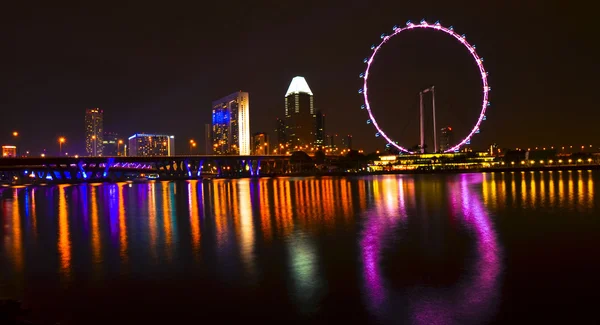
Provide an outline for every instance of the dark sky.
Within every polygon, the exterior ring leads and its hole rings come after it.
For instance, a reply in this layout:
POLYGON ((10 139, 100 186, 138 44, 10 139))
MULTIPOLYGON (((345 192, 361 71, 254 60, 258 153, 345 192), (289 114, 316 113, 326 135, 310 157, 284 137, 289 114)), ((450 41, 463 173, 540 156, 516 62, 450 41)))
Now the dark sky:
MULTIPOLYGON (((175 4, 168 1, 109 5, 105 2, 84 1, 77 5, 67 6, 48 1, 41 5, 28 1, 20 8, 3 5, 0 34, 3 45, 0 60, 0 143, 10 143, 12 130, 20 131, 22 151, 58 150, 57 138, 64 135, 68 140, 67 151, 83 153, 84 108, 100 107, 105 113, 105 130, 118 132, 124 138, 136 132, 164 132, 176 135, 177 151, 184 152, 191 137, 203 145, 203 125, 210 122, 211 101, 238 90, 250 92, 251 132, 273 131, 275 118, 284 112, 283 97, 292 78, 297 75, 305 76, 315 96, 315 105, 327 113, 327 133, 353 134, 355 147, 373 150, 384 145, 360 108, 362 101, 357 91, 362 86, 358 75, 366 68, 362 61, 383 32, 389 33, 394 25, 424 18, 454 27, 476 45, 490 75, 492 105, 480 133, 471 143, 480 149, 495 141, 502 147, 527 147, 572 144, 600 144, 598 102, 595 98, 600 57, 590 8, 567 5, 567 1, 492 1, 273 1, 197 1, 175 4)), ((398 142, 407 146, 416 144, 418 119, 418 91, 429 84, 436 84, 439 124, 453 124, 462 133, 475 121, 481 94, 476 68, 463 48, 449 37, 428 31, 412 31, 395 38, 383 49, 373 68, 373 93, 374 111, 383 125, 398 142)))

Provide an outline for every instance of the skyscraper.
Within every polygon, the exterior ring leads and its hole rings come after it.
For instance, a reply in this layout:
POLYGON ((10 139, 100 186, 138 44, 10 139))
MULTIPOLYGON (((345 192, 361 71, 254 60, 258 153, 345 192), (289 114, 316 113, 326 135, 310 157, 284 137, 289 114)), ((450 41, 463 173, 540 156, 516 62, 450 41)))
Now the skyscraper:
POLYGON ((325 143, 325 137, 326 139, 325 130, 325 115, 321 110, 317 110, 317 111, 315 115, 315 147, 322 147, 325 143))
POLYGON ((343 149, 350 150, 352 150, 352 135, 348 134, 345 138, 342 138, 342 141, 343 149))
POLYGON ((286 152, 282 150, 286 148, 286 146, 289 146, 287 138, 287 134, 285 120, 283 119, 277 118, 276 121, 276 130, 275 128, 276 140, 277 142, 275 148, 278 151, 276 152, 282 154, 286 152))
POLYGON ((240 91, 213 102, 212 107, 212 133, 213 151, 215 154, 250 155, 251 151, 249 103, 249 93, 240 91))
POLYGON ((86 109, 85 121, 86 129, 85 137, 86 143, 86 151, 89 156, 103 156, 103 111, 98 108, 92 108, 90 109, 86 109))
POLYGON ((440 147, 439 148, 440 151, 443 152, 451 148, 453 139, 453 132, 452 127, 448 126, 441 129, 440 147))
POLYGON ((288 89, 285 95, 285 107, 287 138, 289 145, 295 150, 305 150, 314 144, 315 138, 315 115, 313 94, 308 85, 304 77, 296 76, 292 80, 288 89))
POLYGON ((174 155, 174 136, 172 135, 151 134, 141 133, 137 133, 129 137, 129 156, 170 156, 174 155))

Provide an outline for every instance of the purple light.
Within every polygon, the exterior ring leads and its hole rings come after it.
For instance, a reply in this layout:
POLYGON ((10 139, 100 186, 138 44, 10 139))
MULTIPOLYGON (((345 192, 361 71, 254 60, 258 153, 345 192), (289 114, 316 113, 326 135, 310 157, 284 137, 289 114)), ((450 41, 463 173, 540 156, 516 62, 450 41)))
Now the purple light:
POLYGON ((370 103, 368 97, 368 88, 367 86, 370 68, 374 61, 375 56, 382 46, 385 43, 394 36, 404 31, 417 28, 423 28, 441 31, 452 36, 467 48, 477 64, 479 69, 483 86, 483 97, 482 108, 478 119, 475 125, 468 135, 456 145, 446 150, 445 152, 453 152, 458 151, 460 147, 470 142, 471 137, 476 133, 484 119, 488 104, 488 94, 491 89, 488 85, 487 78, 488 75, 483 66, 483 60, 477 54, 474 47, 466 41, 464 37, 455 33, 452 26, 448 28, 441 25, 437 22, 432 25, 423 20, 419 25, 408 22, 406 27, 400 28, 396 28, 392 34, 383 38, 381 42, 374 48, 370 57, 365 60, 367 67, 364 73, 364 84, 362 91, 367 111, 371 121, 381 136, 390 144, 402 152, 413 153, 407 149, 397 144, 380 128, 371 109, 370 103))

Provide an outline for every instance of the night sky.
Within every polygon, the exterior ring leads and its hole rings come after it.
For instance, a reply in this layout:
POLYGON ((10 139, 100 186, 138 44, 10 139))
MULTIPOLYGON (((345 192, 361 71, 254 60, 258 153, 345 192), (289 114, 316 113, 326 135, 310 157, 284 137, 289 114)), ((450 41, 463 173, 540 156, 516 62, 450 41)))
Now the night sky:
MULTIPOLYGON (((57 137, 64 136, 68 139, 64 151, 83 154, 85 108, 98 107, 104 110, 104 130, 118 132, 123 139, 136 132, 161 132, 175 134, 178 152, 186 153, 188 140, 193 137, 203 148, 204 123, 210 123, 211 101, 239 90, 250 92, 251 132, 267 131, 274 136, 275 118, 284 114, 284 94, 292 78, 298 74, 305 77, 315 96, 315 105, 327 114, 327 133, 353 134, 355 148, 374 150, 385 145, 360 109, 362 100, 357 91, 362 85, 358 75, 366 68, 362 61, 383 32, 390 33, 394 25, 425 18, 432 23, 437 20, 467 35, 468 42, 475 44, 489 74, 492 105, 480 133, 472 142, 474 148, 483 148, 494 142, 501 147, 528 147, 558 145, 599 145, 597 83, 599 56, 591 8, 568 6, 565 1, 481 1, 471 3, 451 1, 346 1, 193 1, 188 5, 149 1, 127 5, 85 1, 75 6, 55 7, 55 1, 41 5, 26 1, 21 8, 4 6, 0 34, 3 43, 0 64, 0 143, 10 143, 12 130, 20 132, 19 147, 36 153, 45 148, 50 152, 58 150, 57 137)), ((388 132, 403 146, 415 145, 418 138, 418 91, 434 84, 437 92, 438 126, 453 125, 460 136, 475 122, 481 98, 477 69, 464 48, 448 36, 430 31, 411 31, 391 40, 376 59, 371 86, 375 113, 388 132)))

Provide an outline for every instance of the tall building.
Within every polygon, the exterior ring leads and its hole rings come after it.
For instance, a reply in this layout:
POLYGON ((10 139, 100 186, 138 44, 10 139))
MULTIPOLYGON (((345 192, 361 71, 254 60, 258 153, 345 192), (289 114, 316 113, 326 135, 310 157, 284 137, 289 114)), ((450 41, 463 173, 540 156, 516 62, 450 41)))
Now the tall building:
POLYGON ((268 155, 270 152, 269 138, 267 133, 255 133, 253 136, 253 154, 256 155, 268 155))
POLYGON ((448 126, 441 129, 440 145, 439 148, 441 152, 443 152, 451 148, 453 141, 453 131, 452 127, 448 126))
POLYGON ((352 150, 352 134, 351 136, 350 134, 343 138, 342 139, 342 145, 343 149, 352 150))
POLYGON ((240 91, 220 99, 213 102, 212 107, 212 131, 213 153, 223 155, 227 154, 234 155, 250 155, 251 151, 249 103, 249 93, 240 91))
POLYGON ((283 119, 277 118, 276 121, 276 127, 275 131, 276 137, 276 141, 277 141, 274 149, 276 149, 278 154, 286 153, 282 150, 285 150, 286 146, 290 147, 287 139, 287 134, 285 120, 283 119))
POLYGON ((128 142, 129 156, 174 156, 174 136, 172 135, 149 134, 143 133, 136 133, 130 137, 128 142))
POLYGON ((304 77, 296 76, 292 80, 288 89, 285 95, 285 107, 287 139, 290 146, 295 150, 305 150, 312 146, 315 140, 315 115, 313 94, 308 85, 304 77))
POLYGON ((119 151, 121 148, 122 142, 120 145, 117 133, 109 132, 104 132, 103 135, 103 142, 102 140, 103 148, 103 154, 106 156, 118 156, 120 155, 119 151))
POLYGON ((205 139, 205 154, 208 155, 212 154, 213 153, 212 148, 212 131, 211 124, 207 123, 205 125, 205 135, 204 133, 205 139))
POLYGON ((86 151, 89 156, 103 156, 103 111, 98 108, 92 108, 90 109, 86 109, 85 122, 86 130, 85 134, 86 146, 86 151))
POLYGON ((326 135, 325 134, 325 115, 321 110, 317 110, 317 111, 315 115, 315 143, 314 143, 316 147, 320 147, 324 146, 325 142, 326 135))

